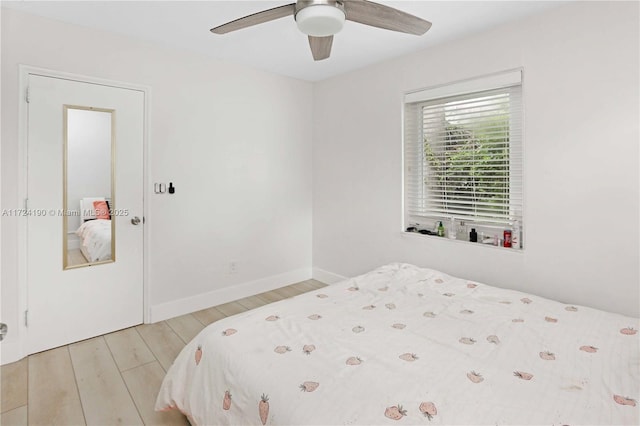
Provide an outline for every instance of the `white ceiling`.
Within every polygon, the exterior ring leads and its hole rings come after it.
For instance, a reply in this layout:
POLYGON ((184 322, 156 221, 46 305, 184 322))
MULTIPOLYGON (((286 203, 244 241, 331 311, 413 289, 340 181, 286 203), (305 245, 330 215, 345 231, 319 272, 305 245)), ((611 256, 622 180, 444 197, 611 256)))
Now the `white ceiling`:
POLYGON ((446 41, 466 36, 562 5, 564 2, 550 1, 377 1, 384 4, 421 17, 432 22, 434 26, 424 35, 419 37, 375 28, 348 21, 342 31, 335 36, 331 57, 327 61, 313 62, 306 36, 298 31, 293 17, 288 17, 224 35, 215 35, 209 32, 210 28, 246 15, 294 1, 236 1, 2 1, 2 6, 58 20, 122 34, 159 43, 163 45, 201 53, 217 59, 226 60, 309 81, 317 81, 388 59, 424 49, 446 41))

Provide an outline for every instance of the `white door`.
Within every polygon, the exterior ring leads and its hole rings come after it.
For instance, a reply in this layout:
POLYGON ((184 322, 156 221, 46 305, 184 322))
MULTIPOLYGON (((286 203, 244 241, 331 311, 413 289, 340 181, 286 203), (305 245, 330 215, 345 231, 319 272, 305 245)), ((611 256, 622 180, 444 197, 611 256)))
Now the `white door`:
POLYGON ((27 352, 33 353, 143 323, 143 173, 144 91, 29 74, 27 204, 27 352), (101 251, 94 260, 88 257, 94 255, 80 249, 83 244, 75 232, 84 220, 98 226, 86 244, 101 251), (102 205, 92 204, 95 198, 108 201, 109 217, 91 221, 102 205), (85 210, 81 212, 79 198, 85 198, 85 210), (99 187, 94 181, 100 181, 109 188, 99 187))

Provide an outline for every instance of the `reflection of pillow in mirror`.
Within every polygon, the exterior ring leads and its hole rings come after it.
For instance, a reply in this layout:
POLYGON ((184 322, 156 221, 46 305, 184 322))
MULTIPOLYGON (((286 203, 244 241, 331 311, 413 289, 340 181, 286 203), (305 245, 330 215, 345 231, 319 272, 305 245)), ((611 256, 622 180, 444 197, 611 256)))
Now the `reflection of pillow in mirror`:
POLYGON ((96 218, 99 219, 105 219, 109 220, 110 218, 108 205, 106 201, 94 201, 93 204, 96 214, 96 218))

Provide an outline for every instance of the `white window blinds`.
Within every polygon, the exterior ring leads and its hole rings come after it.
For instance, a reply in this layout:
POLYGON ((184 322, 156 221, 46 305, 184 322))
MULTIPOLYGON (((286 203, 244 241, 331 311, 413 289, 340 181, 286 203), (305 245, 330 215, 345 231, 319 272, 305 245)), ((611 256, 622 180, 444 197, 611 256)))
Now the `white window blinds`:
POLYGON ((452 217, 470 224, 510 228, 516 220, 522 225, 523 196, 522 189, 522 109, 520 70, 409 94, 405 98, 405 215, 410 222, 425 218, 444 220, 452 217))

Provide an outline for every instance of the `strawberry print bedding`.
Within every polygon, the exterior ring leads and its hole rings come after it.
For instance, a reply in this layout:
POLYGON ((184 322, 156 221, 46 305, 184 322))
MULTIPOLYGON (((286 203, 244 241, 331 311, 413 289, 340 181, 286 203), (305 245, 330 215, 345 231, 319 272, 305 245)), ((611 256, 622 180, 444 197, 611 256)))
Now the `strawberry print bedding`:
POLYGON ((637 319, 579 306, 567 305, 528 294, 493 287, 406 264, 391 264, 343 282, 218 321, 207 327, 186 346, 167 373, 157 399, 156 410, 180 409, 195 425, 391 425, 396 424, 443 425, 520 425, 529 424, 608 425, 639 424, 640 361, 637 319))

